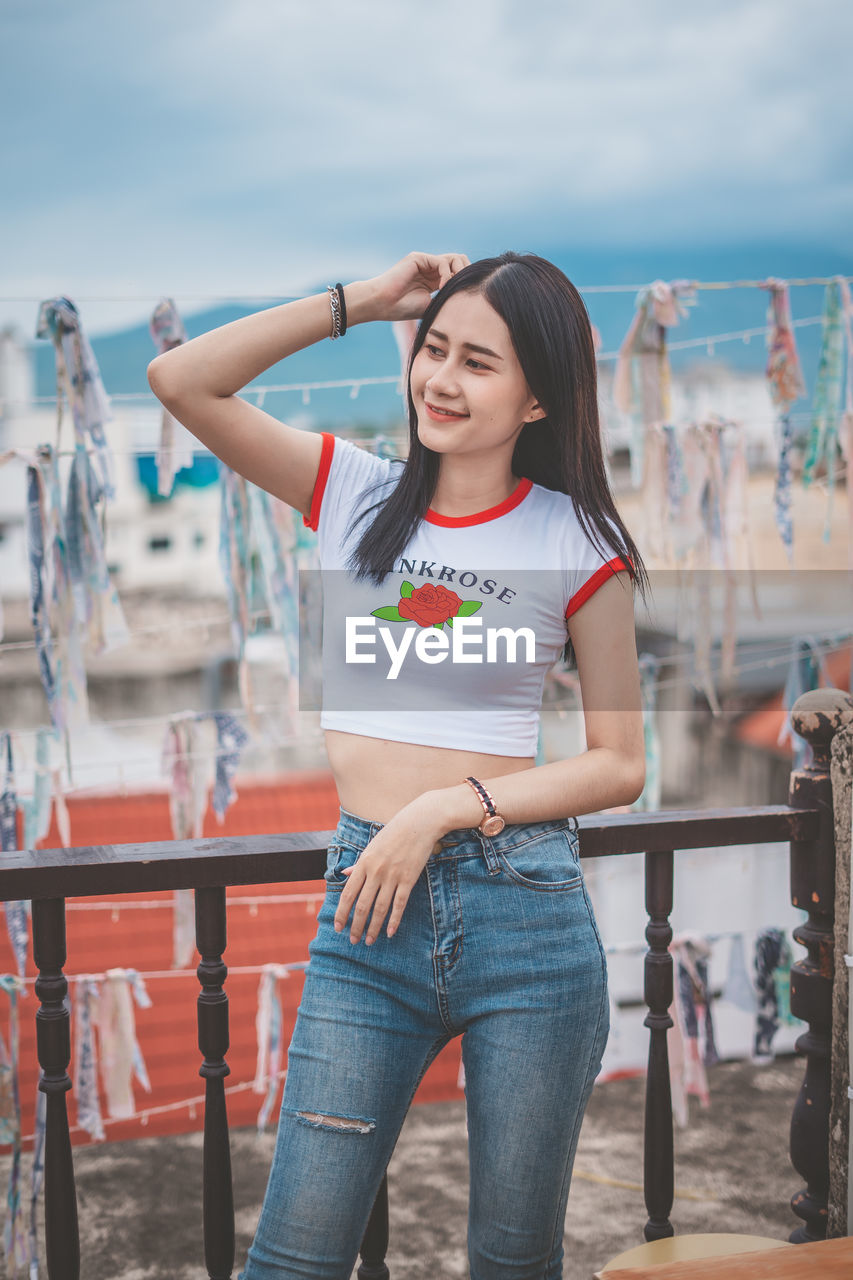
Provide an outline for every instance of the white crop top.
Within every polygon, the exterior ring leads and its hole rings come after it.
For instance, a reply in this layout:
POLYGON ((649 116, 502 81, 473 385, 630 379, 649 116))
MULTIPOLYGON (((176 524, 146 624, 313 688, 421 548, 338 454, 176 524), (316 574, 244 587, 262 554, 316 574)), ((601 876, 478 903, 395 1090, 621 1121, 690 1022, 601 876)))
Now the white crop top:
POLYGON ((521 479, 512 494, 497 506, 465 517, 446 517, 430 509, 380 587, 366 578, 357 582, 345 563, 373 517, 366 515, 344 539, 353 514, 387 496, 402 471, 401 461, 385 459, 323 431, 321 460, 306 526, 316 531, 323 588, 322 727, 391 740, 510 756, 536 756, 540 710, 546 671, 559 660, 568 637, 566 621, 610 575, 628 566, 622 558, 603 556, 584 532, 569 496, 521 479))

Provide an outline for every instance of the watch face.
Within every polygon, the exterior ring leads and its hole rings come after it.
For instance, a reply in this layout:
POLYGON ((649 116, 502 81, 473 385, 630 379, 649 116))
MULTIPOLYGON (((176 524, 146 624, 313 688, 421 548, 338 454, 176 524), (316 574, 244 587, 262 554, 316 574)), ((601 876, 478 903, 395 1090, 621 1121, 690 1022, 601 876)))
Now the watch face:
POLYGON ((500 833, 505 827, 505 821, 503 817, 499 815, 494 815, 487 818, 482 824, 480 830, 488 837, 494 836, 500 833))

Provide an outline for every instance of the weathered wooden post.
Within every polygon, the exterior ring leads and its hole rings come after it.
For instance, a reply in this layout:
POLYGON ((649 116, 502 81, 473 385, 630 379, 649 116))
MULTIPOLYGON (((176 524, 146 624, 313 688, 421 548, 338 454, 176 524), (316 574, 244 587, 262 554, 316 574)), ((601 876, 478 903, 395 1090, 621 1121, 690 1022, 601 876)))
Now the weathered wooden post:
POLYGON ((806 1073, 793 1110, 790 1144, 792 1164, 808 1185, 793 1196, 790 1206, 804 1222, 789 1237, 794 1244, 826 1238, 829 1179, 829 1128, 834 956, 835 851, 833 802, 830 775, 830 754, 833 735, 853 718, 853 697, 837 689, 819 689, 800 696, 791 711, 792 728, 811 745, 814 759, 805 769, 792 771, 789 790, 789 804, 819 810, 821 826, 816 841, 792 840, 790 854, 791 902, 808 913, 808 920, 795 929, 793 936, 807 951, 808 955, 791 966, 790 1000, 792 1013, 808 1024, 808 1030, 796 1040, 796 1051, 806 1055, 806 1073))
POLYGON ((669 1011, 673 998, 673 958, 668 948, 673 936, 669 917, 673 906, 674 851, 645 853, 645 889, 648 920, 646 938, 649 944, 644 966, 644 997, 649 1011, 643 1023, 650 1031, 645 1110, 644 1167, 645 1201, 649 1216, 644 1232, 647 1242, 670 1236, 675 1233, 670 1220, 674 1193, 674 1150, 671 1093, 667 1038, 668 1029, 673 1026, 669 1011))
POLYGON ((195 913, 197 946, 202 958, 196 971, 202 988, 197 1000, 198 1044, 204 1060, 198 1072, 206 1080, 203 1152, 203 1211, 205 1263, 210 1280, 230 1280, 235 1260, 235 1231, 230 1147, 224 1081, 230 1070, 225 1058, 229 1045, 228 998, 224 988, 227 969, 222 959, 226 944, 226 892, 224 886, 195 889, 195 913))
POLYGON ((80 1280, 80 1253, 76 1193, 66 1101, 66 1093, 73 1086, 67 1071, 70 1060, 70 1016, 65 1001, 68 988, 63 970, 66 956, 65 898, 32 900, 33 952, 39 973, 34 990, 41 1003, 36 1015, 37 1053, 43 1072, 38 1088, 46 1094, 45 1159, 44 1166, 45 1218, 48 1280, 80 1280))
POLYGON ((850 1130, 851 1095, 847 1092, 853 1078, 851 1068, 849 1029, 851 1014, 850 994, 853 959, 853 932, 851 928, 851 846, 853 842, 853 718, 847 725, 837 731, 832 740, 830 770, 835 821, 836 876, 835 883, 835 968, 833 992, 829 1170, 828 1237, 842 1237, 853 1233, 853 1203, 849 1175, 851 1159, 850 1130))

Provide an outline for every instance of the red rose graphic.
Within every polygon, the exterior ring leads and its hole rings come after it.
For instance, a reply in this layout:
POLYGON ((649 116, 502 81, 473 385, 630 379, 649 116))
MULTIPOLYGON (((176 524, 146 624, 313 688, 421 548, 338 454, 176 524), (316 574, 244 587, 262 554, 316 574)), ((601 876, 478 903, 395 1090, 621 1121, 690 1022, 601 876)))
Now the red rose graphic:
POLYGON ((423 628, 443 623, 455 616, 463 602, 457 594, 440 584, 428 583, 413 590, 409 597, 401 597, 397 607, 402 617, 413 621, 423 628))

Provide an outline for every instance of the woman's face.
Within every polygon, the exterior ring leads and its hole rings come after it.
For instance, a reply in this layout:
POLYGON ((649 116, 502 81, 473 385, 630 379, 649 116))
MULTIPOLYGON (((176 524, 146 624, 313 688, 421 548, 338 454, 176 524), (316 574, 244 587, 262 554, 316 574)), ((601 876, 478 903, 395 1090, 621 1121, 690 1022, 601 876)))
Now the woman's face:
POLYGON ((453 295, 440 309, 411 368, 411 390, 418 421, 418 436, 422 444, 439 453, 467 453, 485 451, 513 442, 526 422, 546 416, 529 390, 505 323, 479 292, 465 291, 453 295))

